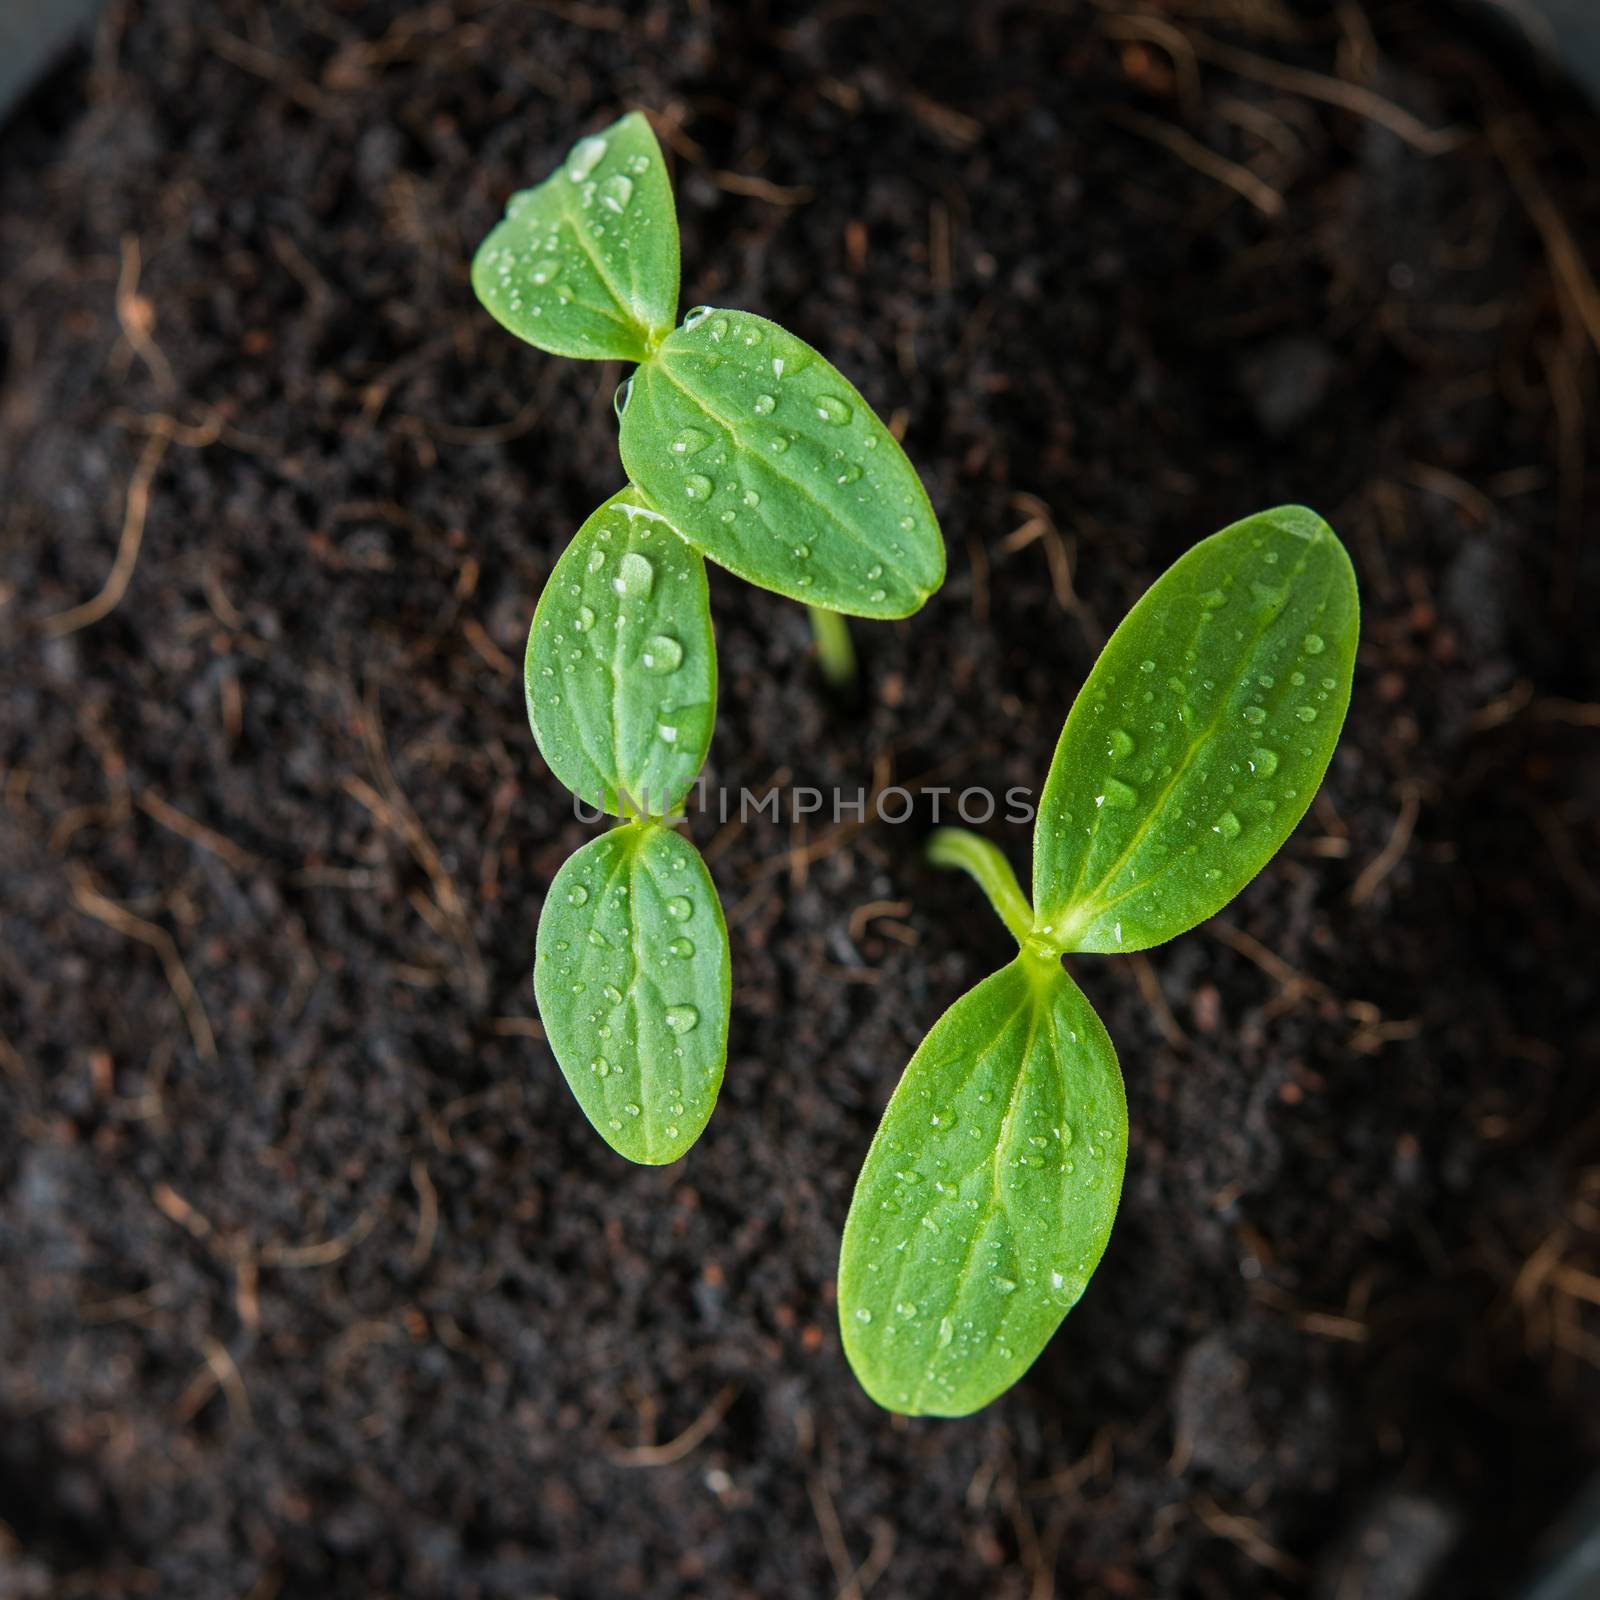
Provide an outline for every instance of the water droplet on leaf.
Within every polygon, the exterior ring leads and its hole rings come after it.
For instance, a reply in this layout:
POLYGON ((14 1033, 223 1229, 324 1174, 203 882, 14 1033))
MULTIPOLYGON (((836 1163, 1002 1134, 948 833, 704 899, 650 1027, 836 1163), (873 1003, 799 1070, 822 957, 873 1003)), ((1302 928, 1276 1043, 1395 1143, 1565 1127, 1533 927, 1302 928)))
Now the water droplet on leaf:
POLYGON ((697 1008, 688 1004, 678 1004, 667 1008, 664 1015, 665 1023, 673 1033, 681 1035, 691 1031, 698 1025, 699 1015, 697 1008))
POLYGON ((596 135, 582 139, 573 147, 566 164, 567 175, 573 182, 581 182, 587 178, 604 156, 607 148, 607 142, 604 137, 596 135))
POLYGON ((647 671, 659 675, 666 675, 676 671, 682 662, 684 654, 683 648, 679 641, 669 635, 657 634, 646 639, 641 654, 641 662, 647 671))
POLYGON ((624 174, 618 172, 600 182, 598 194, 601 205, 618 215, 627 209, 633 193, 634 186, 631 178, 624 174))
POLYGON ((646 599, 651 594, 654 578, 654 569, 647 558, 634 551, 628 551, 621 557, 619 574, 613 580, 614 591, 627 598, 646 599))

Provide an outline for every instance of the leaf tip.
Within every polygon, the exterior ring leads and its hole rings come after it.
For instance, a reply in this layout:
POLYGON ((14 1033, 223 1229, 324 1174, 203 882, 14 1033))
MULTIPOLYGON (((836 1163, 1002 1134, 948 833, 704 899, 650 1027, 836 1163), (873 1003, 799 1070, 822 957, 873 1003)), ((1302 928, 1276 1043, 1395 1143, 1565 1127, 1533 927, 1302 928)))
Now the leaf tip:
POLYGON ((1310 543, 1329 541, 1339 542, 1330 525, 1314 511, 1302 505, 1286 505, 1261 514, 1263 518, 1286 533, 1310 543))

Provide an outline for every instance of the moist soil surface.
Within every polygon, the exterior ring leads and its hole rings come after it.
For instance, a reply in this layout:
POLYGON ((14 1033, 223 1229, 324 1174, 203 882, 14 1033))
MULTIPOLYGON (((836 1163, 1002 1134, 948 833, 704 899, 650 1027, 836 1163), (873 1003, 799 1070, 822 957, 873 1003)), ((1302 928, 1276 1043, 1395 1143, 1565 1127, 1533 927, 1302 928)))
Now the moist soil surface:
MULTIPOLYGON (((1503 1596, 1600 1455, 1600 1130, 1594 1090, 1597 735, 1594 365, 1600 128, 1512 49, 1439 4, 739 6, 127 2, 14 116, 0 150, 0 650, 0 1591, 9 1596, 1503 1596), (829 696, 799 607, 712 572, 723 681, 711 776, 727 788, 920 789, 910 823, 690 821, 728 905, 736 992, 722 1104, 688 1159, 656 1171, 614 1158, 581 1117, 538 1031, 529 981, 535 920, 552 872, 589 833, 530 740, 518 676, 532 606, 569 533, 620 481, 611 398, 623 370, 548 359, 496 328, 471 298, 466 263, 511 191, 547 173, 574 139, 637 104, 657 117, 683 211, 684 302, 770 314, 831 356, 903 434, 946 530, 949 581, 907 622, 858 626, 860 694, 829 696), (923 864, 937 786, 1039 786, 1067 707, 1110 628, 1168 561, 1236 516, 1288 500, 1313 503, 1345 536, 1364 586, 1364 634, 1347 731, 1314 809, 1269 869, 1219 918, 1150 956, 1072 963, 1121 1051, 1133 1132, 1119 1224, 1088 1294, 1017 1388, 968 1420, 896 1420, 863 1397, 840 1355, 832 1277, 852 1181, 897 1073, 942 1008, 1007 957, 1008 937, 972 885, 923 864)), ((1029 831, 998 818, 987 827, 1026 877, 1029 831)))

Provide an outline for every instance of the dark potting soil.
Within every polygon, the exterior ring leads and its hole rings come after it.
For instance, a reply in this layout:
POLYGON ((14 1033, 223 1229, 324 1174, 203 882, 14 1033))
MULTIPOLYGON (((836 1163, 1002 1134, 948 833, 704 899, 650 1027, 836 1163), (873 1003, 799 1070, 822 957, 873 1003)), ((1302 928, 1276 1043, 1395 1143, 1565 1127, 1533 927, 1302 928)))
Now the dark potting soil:
MULTIPOLYGON (((1595 1114, 1598 732, 1595 363, 1600 127, 1439 4, 688 5, 126 2, 6 130, 0 153, 0 916, 0 1592, 8 1596, 1339 1596, 1502 1596, 1600 1455, 1600 1121, 1595 1114), (508 195, 630 104, 657 115, 682 203, 686 305, 727 302, 772 315, 827 352, 903 431, 946 529, 950 580, 914 619, 858 628, 860 699, 829 699, 798 607, 713 574, 723 678, 713 777, 727 787, 1036 786, 1095 648, 1148 582, 1193 540, 1258 507, 1304 499, 1342 530, 1362 576, 1366 620, 1352 716, 1321 797, 1279 859, 1220 919, 1149 957, 1073 964, 1122 1052, 1133 1134, 1120 1222, 1088 1295, 1017 1389, 970 1420, 905 1422, 872 1407, 841 1359, 832 1278, 851 1183, 896 1074, 942 1008, 1006 957, 1008 938, 973 886, 922 864, 931 793, 908 826, 692 822, 728 904, 737 987, 723 1103, 689 1158, 659 1172, 624 1165, 584 1123, 536 1029, 529 978, 535 917, 554 868, 588 833, 531 744, 517 678, 531 607, 568 534, 620 482, 610 398, 621 370, 549 360, 500 332, 470 297, 466 262, 508 195), (136 556, 125 592, 85 612, 121 542, 136 556)), ((989 825, 1025 876, 1028 830, 989 825)))

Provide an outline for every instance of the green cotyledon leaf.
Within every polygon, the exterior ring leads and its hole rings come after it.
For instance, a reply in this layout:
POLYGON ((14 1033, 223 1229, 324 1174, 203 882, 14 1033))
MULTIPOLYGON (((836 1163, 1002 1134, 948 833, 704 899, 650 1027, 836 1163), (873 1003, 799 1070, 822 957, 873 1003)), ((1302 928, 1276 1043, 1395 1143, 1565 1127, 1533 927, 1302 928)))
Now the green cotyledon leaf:
POLYGON ((699 308, 635 371, 621 404, 620 450, 630 478, 705 555, 749 581, 814 606, 866 617, 893 618, 914 612, 941 582, 946 568, 943 541, 927 494, 901 447, 854 388, 817 352, 770 321, 744 312, 699 308))
POLYGON ((713 1111, 724 1070, 731 996, 730 958, 723 913, 707 868, 692 843, 668 826, 644 819, 615 828, 578 849, 557 872, 540 917, 536 940, 535 995, 551 1050, 586 1116, 614 1150, 634 1162, 660 1164, 675 1160, 693 1145, 713 1111))
POLYGON ((579 529, 552 571, 536 609, 524 662, 528 714, 540 749, 553 773, 576 795, 611 814, 666 815, 679 806, 693 784, 706 755, 714 723, 717 681, 715 647, 703 560, 642 497, 626 488, 601 505, 579 529))
POLYGON ((1285 506, 1234 524, 1190 549, 1145 593, 1113 634, 1068 714, 1041 799, 1035 831, 1033 883, 1038 935, 1059 950, 1133 952, 1171 939, 1218 911, 1260 871, 1306 811, 1327 769, 1348 707, 1359 626, 1356 580, 1346 551, 1325 522, 1305 508, 1285 506))
POLYGON ((636 112, 576 144, 560 169, 542 184, 511 196, 504 218, 483 241, 472 264, 473 289, 484 307, 511 332, 548 353, 583 358, 640 361, 674 325, 679 288, 679 240, 673 198, 661 151, 645 116, 636 112))
POLYGON ((838 1282, 841 1329, 847 1356, 862 1386, 882 1407, 909 1414, 964 1415, 986 1404, 1023 1374, 1082 1293, 1106 1246, 1119 1200, 1127 1147, 1127 1108, 1115 1051, 1097 1015, 1057 961, 1026 952, 961 998, 940 1018, 909 1063, 891 1099, 858 1180, 844 1232, 838 1282))

